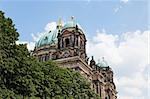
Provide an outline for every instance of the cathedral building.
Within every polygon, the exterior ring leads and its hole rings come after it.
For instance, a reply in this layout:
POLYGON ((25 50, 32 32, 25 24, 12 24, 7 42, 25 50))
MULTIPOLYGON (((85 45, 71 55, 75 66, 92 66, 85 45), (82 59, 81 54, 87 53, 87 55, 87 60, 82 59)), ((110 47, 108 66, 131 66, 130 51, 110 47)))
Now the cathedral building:
POLYGON ((113 71, 104 59, 104 57, 101 62, 96 63, 93 56, 92 56, 90 62, 89 59, 86 53, 86 39, 84 31, 74 18, 75 17, 71 17, 71 20, 67 22, 63 25, 61 20, 58 21, 56 29, 48 32, 49 33, 46 33, 42 36, 40 38, 36 43, 35 48, 33 52, 33 55, 39 59, 39 61, 43 61, 52 60, 56 61, 59 65, 66 68, 70 68, 81 73, 91 84, 91 87, 95 92, 96 93, 100 95, 101 99, 117 99, 117 94, 116 87, 113 80, 113 71))

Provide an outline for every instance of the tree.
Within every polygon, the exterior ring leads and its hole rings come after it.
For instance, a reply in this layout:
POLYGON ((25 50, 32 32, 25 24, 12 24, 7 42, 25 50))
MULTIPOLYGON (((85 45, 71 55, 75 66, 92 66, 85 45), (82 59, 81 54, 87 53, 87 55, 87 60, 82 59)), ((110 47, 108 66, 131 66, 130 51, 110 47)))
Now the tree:
POLYGON ((78 99, 91 98, 98 99, 99 97, 98 95, 93 92, 90 88, 90 84, 77 72, 72 71, 71 69, 67 69, 61 68, 55 63, 51 61, 45 62, 38 62, 34 57, 30 56, 30 54, 28 51, 26 44, 21 44, 17 45, 16 42, 18 40, 19 34, 15 28, 15 26, 10 18, 5 17, 3 12, 1 10, 0 13, 0 75, 0 98, 4 98, 5 99, 10 98, 14 99, 21 98, 31 98, 54 99, 78 99))
MULTIPOLYGON (((79 74, 80 73, 74 71, 71 69, 67 69, 61 68, 55 63, 51 61, 46 62, 42 63, 42 70, 44 74, 44 78, 42 82, 43 82, 42 85, 44 89, 42 89, 43 93, 40 97, 44 97, 42 96, 44 93, 45 97, 53 97, 55 99, 56 97, 60 97, 58 99, 76 99, 80 99, 91 98, 98 99, 99 96, 93 92, 90 88, 90 83, 86 81, 86 79, 79 74)), ((41 89, 40 87, 39 89, 41 89)))
POLYGON ((10 80, 11 82, 13 78, 12 76, 13 70, 14 69, 12 65, 16 64, 15 63, 15 60, 14 63, 10 62, 14 60, 12 60, 14 54, 14 50, 11 50, 16 47, 15 41, 17 40, 19 35, 16 31, 16 28, 15 30, 13 23, 12 25, 12 20, 10 18, 6 18, 5 19, 4 14, 1 10, 0 12, 0 75, 1 73, 0 80, 0 90, 2 94, 11 94, 14 92, 12 91, 8 91, 6 87, 10 84, 10 80))
POLYGON ((10 18, 6 18, 3 13, 4 12, 0 11, 0 75, 0 93, 1 91, 0 97, 18 97, 15 95, 22 96, 32 96, 33 93, 35 93, 35 85, 31 82, 34 80, 32 76, 34 76, 33 72, 32 74, 32 69, 36 70, 38 67, 38 62, 37 64, 36 61, 33 57, 29 56, 30 54, 27 49, 26 45, 21 44, 19 45, 16 44, 17 39, 18 41, 19 34, 15 28, 14 26, 15 26, 10 18), (35 67, 35 62, 37 67, 37 68, 33 68, 35 67))

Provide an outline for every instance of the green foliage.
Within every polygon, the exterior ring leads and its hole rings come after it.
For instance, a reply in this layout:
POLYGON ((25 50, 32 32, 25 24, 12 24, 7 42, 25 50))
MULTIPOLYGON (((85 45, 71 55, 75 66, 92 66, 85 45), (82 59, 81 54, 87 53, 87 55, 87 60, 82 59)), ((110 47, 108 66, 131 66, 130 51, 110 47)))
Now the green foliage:
POLYGON ((34 57, 30 56, 30 54, 27 49, 26 44, 23 44, 17 45, 16 42, 18 40, 19 34, 16 30, 13 23, 11 19, 5 17, 3 12, 1 10, 0 13, 0 75, 0 98, 7 99, 23 99, 42 99, 89 99, 99 99, 99 96, 93 92, 90 88, 90 85, 80 74, 69 69, 60 68, 57 64, 51 61, 45 62, 38 62, 34 57))
MULTIPOLYGON (((42 91, 45 95, 45 97, 54 97, 52 98, 57 99, 57 97, 59 97, 58 99, 65 99, 65 98, 70 99, 81 99, 90 98, 98 99, 98 95, 97 95, 90 89, 90 85, 86 80, 86 79, 82 77, 79 73, 74 71, 70 69, 66 69, 58 67, 57 64, 51 61, 47 62, 42 63, 42 70, 44 74, 44 78, 42 82, 42 85, 44 89, 42 91)), ((39 96, 42 97, 44 96, 39 96)))

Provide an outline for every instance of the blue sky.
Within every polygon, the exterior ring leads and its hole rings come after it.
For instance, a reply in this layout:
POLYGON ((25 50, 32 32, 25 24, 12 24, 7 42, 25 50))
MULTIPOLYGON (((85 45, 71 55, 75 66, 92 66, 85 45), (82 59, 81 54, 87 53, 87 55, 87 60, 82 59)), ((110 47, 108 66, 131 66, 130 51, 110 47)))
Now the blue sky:
POLYGON ((12 18, 15 25, 17 29, 20 34, 20 38, 19 43, 28 43, 28 49, 33 49, 35 44, 34 38, 33 34, 38 36, 46 32, 45 27, 49 24, 48 26, 54 26, 55 22, 61 17, 65 22, 69 20, 71 16, 74 16, 76 20, 81 26, 84 30, 87 37, 87 52, 88 56, 94 56, 96 60, 97 60, 104 56, 108 63, 114 71, 114 80, 117 87, 118 95, 118 99, 147 99, 150 97, 148 93, 148 85, 150 85, 150 80, 148 84, 148 78, 148 73, 150 70, 149 66, 150 62, 150 31, 148 27, 150 20, 149 21, 148 9, 149 11, 148 4, 149 4, 148 0, 83 0, 85 1, 79 0, 60 0, 36 0, 38 1, 32 0, 4 0, 0 2, 0 10, 4 11, 6 16, 12 18))
POLYGON ((57 1, 51 0, 36 0, 38 1, 32 0, 21 0, 23 1, 15 0, 7 0, 5 1, 1 1, 0 4, 0 9, 4 11, 6 15, 12 18, 20 35, 20 40, 25 40, 32 41, 31 33, 36 34, 37 32, 41 32, 47 23, 53 21, 57 21, 60 16, 65 21, 69 20, 70 16, 75 16, 75 17, 78 22, 84 29, 89 36, 94 35, 98 29, 101 30, 101 29, 105 29, 108 33, 115 34, 119 34, 125 32, 138 30, 136 29, 144 30, 142 31, 147 30, 148 26, 148 0, 133 0, 126 3, 119 0, 93 0, 95 1, 90 0, 78 1, 80 0, 75 1, 63 0, 62 1, 56 0, 57 1))

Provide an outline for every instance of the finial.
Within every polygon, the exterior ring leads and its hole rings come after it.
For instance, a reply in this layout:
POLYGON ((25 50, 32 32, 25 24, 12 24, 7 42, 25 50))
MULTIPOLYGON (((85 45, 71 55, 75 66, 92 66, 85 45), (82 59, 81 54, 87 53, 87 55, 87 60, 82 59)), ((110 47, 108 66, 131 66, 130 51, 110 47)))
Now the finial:
POLYGON ((62 19, 60 17, 57 24, 58 29, 60 29, 62 26, 62 19))
POLYGON ((105 60, 103 56, 102 59, 103 62, 105 60))
POLYGON ((61 27, 62 24, 62 20, 63 19, 59 18, 58 23, 61 27))

